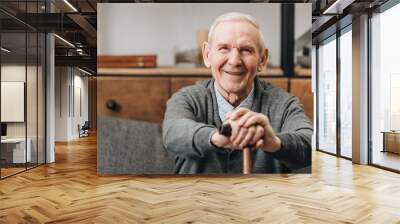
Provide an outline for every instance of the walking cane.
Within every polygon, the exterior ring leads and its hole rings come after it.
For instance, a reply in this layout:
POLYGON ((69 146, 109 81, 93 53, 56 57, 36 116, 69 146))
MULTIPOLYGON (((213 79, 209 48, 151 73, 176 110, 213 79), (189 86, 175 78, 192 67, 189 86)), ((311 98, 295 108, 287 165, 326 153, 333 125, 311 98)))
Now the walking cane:
MULTIPOLYGON (((251 158, 251 154, 250 147, 252 146, 248 146, 243 149, 243 174, 250 174, 251 172, 252 163, 251 158)), ((225 123, 227 124, 223 124, 220 128, 219 133, 227 137, 230 137, 232 133, 232 129, 229 123, 225 123)))

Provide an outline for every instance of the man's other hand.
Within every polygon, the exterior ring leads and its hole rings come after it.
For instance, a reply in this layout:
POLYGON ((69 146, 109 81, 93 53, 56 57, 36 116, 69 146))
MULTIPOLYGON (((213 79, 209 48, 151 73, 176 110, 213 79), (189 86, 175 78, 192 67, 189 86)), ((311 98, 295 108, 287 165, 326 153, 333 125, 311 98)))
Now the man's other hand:
POLYGON ((211 142, 216 146, 220 148, 232 148, 232 145, 230 140, 229 137, 225 136, 221 134, 218 131, 214 133, 211 138, 211 142))

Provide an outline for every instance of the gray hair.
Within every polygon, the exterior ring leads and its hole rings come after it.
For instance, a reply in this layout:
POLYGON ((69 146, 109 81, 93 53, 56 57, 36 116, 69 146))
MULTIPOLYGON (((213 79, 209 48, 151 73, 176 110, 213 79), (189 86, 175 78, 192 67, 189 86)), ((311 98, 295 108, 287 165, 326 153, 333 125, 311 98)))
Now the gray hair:
POLYGON ((217 25, 222 22, 233 21, 242 21, 247 22, 254 26, 258 31, 259 43, 260 51, 262 51, 265 49, 265 45, 264 38, 259 25, 255 19, 255 18, 247 14, 236 12, 229 12, 231 13, 226 13, 221 15, 216 18, 210 28, 208 36, 208 42, 211 43, 211 39, 217 25))

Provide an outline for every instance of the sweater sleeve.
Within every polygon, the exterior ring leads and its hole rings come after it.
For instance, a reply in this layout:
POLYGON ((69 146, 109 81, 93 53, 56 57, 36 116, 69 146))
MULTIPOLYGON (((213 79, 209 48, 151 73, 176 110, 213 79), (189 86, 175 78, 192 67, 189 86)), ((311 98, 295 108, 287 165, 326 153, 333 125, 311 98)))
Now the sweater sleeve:
POLYGON ((305 114, 304 111, 303 105, 299 103, 298 97, 293 96, 288 99, 284 105, 282 120, 281 132, 277 133, 277 137, 281 139, 282 144, 281 149, 276 152, 272 154, 275 158, 279 160, 286 166, 291 170, 298 169, 306 167, 311 166, 311 141, 313 132, 313 128, 312 124, 305 114))
POLYGON ((189 157, 197 159, 204 158, 208 153, 218 149, 209 141, 211 133, 217 130, 214 126, 202 123, 196 121, 196 107, 191 96, 183 90, 181 90, 173 95, 171 99, 168 101, 163 123, 163 142, 166 149, 182 157, 189 157))

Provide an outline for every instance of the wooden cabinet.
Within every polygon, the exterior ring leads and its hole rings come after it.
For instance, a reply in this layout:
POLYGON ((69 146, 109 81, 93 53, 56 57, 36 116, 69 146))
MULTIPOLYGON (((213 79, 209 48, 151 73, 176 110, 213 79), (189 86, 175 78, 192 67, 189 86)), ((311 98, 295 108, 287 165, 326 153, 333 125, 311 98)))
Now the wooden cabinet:
POLYGON ((311 120, 312 122, 314 114, 313 107, 313 96, 311 88, 311 79, 306 79, 302 78, 300 79, 291 79, 290 82, 290 92, 294 95, 298 97, 300 101, 304 106, 304 109, 306 114, 311 120))
MULTIPOLYGON (((202 70, 196 75, 195 70, 188 74, 182 74, 182 71, 178 70, 174 74, 170 71, 159 70, 142 70, 145 74, 129 74, 130 70, 117 70, 99 75, 97 81, 97 103, 98 115, 105 115, 139 121, 144 121, 156 123, 162 123, 166 107, 167 100, 177 91, 183 87, 194 84, 200 80, 209 79, 211 75, 202 70), (162 73, 156 75, 157 71, 162 73), (165 73, 170 72, 170 74, 165 73)), ((276 76, 261 75, 261 79, 287 91, 298 97, 304 106, 306 115, 312 120, 313 118, 313 96, 311 90, 311 78, 288 78, 280 76, 276 76)))
POLYGON ((278 87, 286 91, 288 91, 288 88, 289 82, 288 78, 280 77, 268 77, 266 78, 260 78, 263 80, 268 83, 272 83, 270 84, 276 87, 278 87))
POLYGON ((289 92, 295 96, 297 96, 302 104, 304 105, 305 114, 309 117, 312 122, 313 118, 313 95, 311 89, 311 77, 309 78, 295 78, 275 77, 264 77, 261 79, 272 84, 273 86, 278 87, 284 90, 289 92))
POLYGON ((209 77, 175 77, 171 78, 171 94, 175 93, 175 92, 184 87, 187 86, 195 84, 196 82, 202 80, 209 79, 209 77))
POLYGON ((170 96, 170 82, 169 78, 122 77, 110 77, 102 76, 98 78, 97 90, 98 90, 97 100, 98 115, 105 115, 133 120, 160 123, 162 122, 166 106, 166 102, 170 96))

